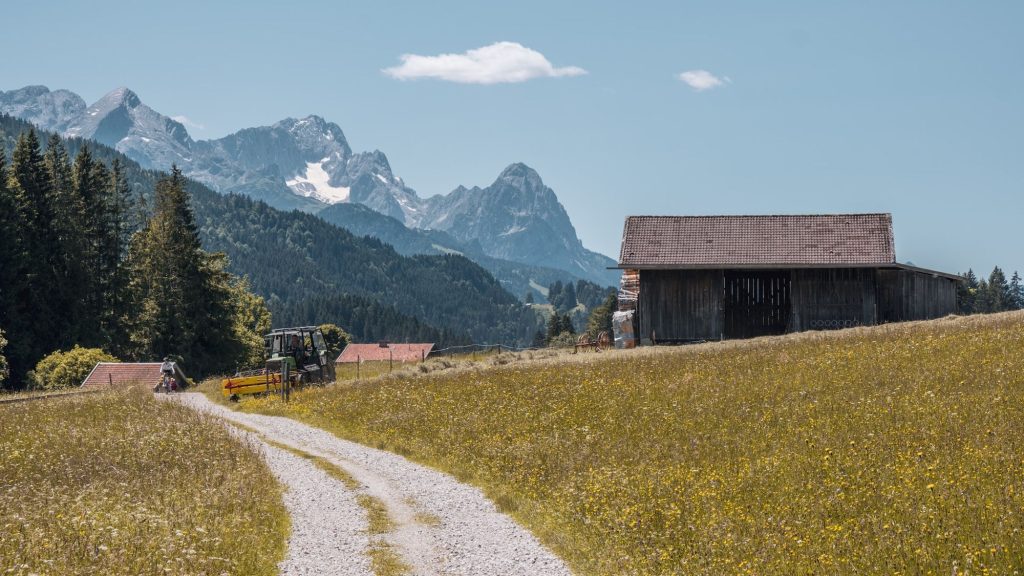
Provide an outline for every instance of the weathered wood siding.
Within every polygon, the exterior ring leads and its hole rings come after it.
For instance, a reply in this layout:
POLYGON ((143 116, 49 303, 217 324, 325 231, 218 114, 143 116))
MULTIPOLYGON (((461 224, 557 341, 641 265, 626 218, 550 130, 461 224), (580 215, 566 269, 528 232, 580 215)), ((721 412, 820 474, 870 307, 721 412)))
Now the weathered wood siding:
POLYGON ((792 295, 790 332, 809 330, 836 329, 877 323, 875 269, 847 269, 798 269, 792 271, 792 295))
POLYGON ((640 287, 638 303, 639 338, 650 338, 653 333, 658 341, 666 342, 673 341, 718 340, 722 333, 721 309, 723 272, 719 270, 675 270, 667 271, 641 270, 640 275, 640 287))
POLYGON ((932 319, 956 313, 956 281, 949 278, 907 270, 878 270, 879 284, 878 296, 879 308, 879 322, 891 322, 932 319))
POLYGON ((765 334, 842 328, 890 322, 938 318, 956 312, 956 281, 945 277, 905 270, 884 270, 868 268, 761 270, 641 270, 637 310, 638 336, 648 340, 653 334, 658 342, 677 342, 751 337, 765 334))

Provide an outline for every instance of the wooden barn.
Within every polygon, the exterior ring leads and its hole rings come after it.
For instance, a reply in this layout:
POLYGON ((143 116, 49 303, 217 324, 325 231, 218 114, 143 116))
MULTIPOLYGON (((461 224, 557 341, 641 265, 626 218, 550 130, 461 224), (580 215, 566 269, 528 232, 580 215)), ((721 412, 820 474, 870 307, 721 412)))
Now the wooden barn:
POLYGON ((618 267, 624 270, 619 309, 634 310, 634 325, 640 337, 660 344, 751 337, 807 330, 828 329, 940 317, 956 312, 956 287, 960 276, 896 263, 891 214, 842 214, 834 215, 720 216, 633 216, 626 218, 618 267))

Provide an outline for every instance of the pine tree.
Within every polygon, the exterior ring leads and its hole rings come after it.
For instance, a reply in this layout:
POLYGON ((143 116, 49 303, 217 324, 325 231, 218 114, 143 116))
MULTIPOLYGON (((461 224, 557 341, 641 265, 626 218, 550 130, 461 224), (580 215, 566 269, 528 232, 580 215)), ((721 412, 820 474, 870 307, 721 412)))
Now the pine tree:
POLYGON ((226 271, 227 261, 223 254, 209 254, 203 251, 181 172, 174 166, 171 175, 156 183, 154 213, 144 229, 133 235, 127 264, 130 276, 131 312, 125 320, 130 327, 131 340, 129 349, 134 356, 144 358, 178 357, 184 360, 185 366, 196 374, 231 370, 251 356, 253 339, 249 333, 263 330, 262 321, 253 326, 244 318, 252 315, 252 302, 241 301, 239 293, 247 293, 245 284, 235 284, 236 280, 226 271))
POLYGON ((85 230, 94 225, 86 213, 76 183, 68 153, 59 135, 52 135, 48 141, 44 159, 52 197, 53 220, 51 225, 60 251, 51 256, 59 279, 54 289, 52 304, 59 311, 55 328, 61 336, 58 343, 58 349, 66 349, 77 343, 92 347, 99 345, 97 339, 87 337, 94 334, 96 311, 91 298, 93 292, 91 282, 93 270, 90 266, 87 249, 90 239, 85 230))
POLYGON ((568 333, 572 335, 576 335, 576 330, 571 317, 567 312, 566 314, 562 315, 559 322, 559 334, 564 333, 568 333))
POLYGON ((31 366, 25 365, 56 349, 62 337, 60 315, 64 313, 56 296, 61 280, 59 261, 61 246, 53 226, 54 216, 52 188, 35 130, 30 130, 19 136, 15 146, 9 171, 8 184, 16 203, 15 213, 19 221, 18 232, 22 248, 22 280, 19 284, 19 292, 13 294, 19 311, 15 314, 18 323, 10 326, 12 377, 20 380, 31 366))
POLYGON ((548 302, 557 310, 560 308, 562 300, 563 284, 560 280, 556 280, 556 282, 549 287, 547 298, 548 302))
POLYGON ((602 331, 607 332, 611 337, 612 331, 612 315, 617 309, 617 295, 614 293, 610 293, 601 305, 593 309, 588 319, 587 328, 586 332, 592 338, 596 338, 602 331))
MULTIPOLYGON (((0 327, 6 328, 9 336, 12 330, 24 330, 24 322, 19 315, 18 296, 25 292, 24 279, 25 260, 21 238, 21 228, 17 212, 18 204, 13 191, 8 185, 8 173, 4 151, 0 146, 0 327)), ((22 358, 19 354, 25 355, 24 346, 7 348, 5 355, 10 361, 4 360, 4 376, 9 376, 12 363, 15 370, 25 371, 29 368, 18 366, 22 358)))
POLYGON ((967 273, 962 275, 964 280, 956 284, 957 309, 959 314, 964 315, 969 315, 976 312, 976 302, 978 287, 978 280, 972 269, 969 269, 967 273))
POLYGON ((546 334, 546 342, 549 343, 553 341, 561 332, 562 325, 560 316, 554 311, 548 320, 546 334))
POLYGON ((995 300, 993 292, 990 288, 988 283, 984 278, 978 280, 978 286, 975 299, 974 311, 977 313, 988 313, 995 312, 995 300))
POLYGON ((570 310, 574 308, 578 305, 576 289, 574 283, 568 282, 565 286, 561 298, 560 309, 564 311, 570 310))
POLYGON ((1009 284, 1010 306, 1010 310, 1019 310, 1024 309, 1024 285, 1018 272, 1014 271, 1009 284))
POLYGON ((524 300, 526 304, 533 304, 534 302, 534 298, 532 289, 526 293, 525 300, 524 300))
POLYGON ((104 223, 100 240, 99 267, 101 274, 99 286, 100 298, 103 303, 99 326, 106 349, 118 356, 128 349, 128 335, 121 320, 129 313, 128 304, 129 300, 126 261, 132 231, 141 226, 131 189, 128 184, 120 159, 116 158, 112 161, 103 196, 103 207, 104 223))
POLYGON ((999 266, 995 266, 989 278, 988 284, 988 288, 990 292, 991 312, 1000 312, 1009 310, 1012 303, 1012 297, 1010 292, 1010 288, 1005 275, 999 266))

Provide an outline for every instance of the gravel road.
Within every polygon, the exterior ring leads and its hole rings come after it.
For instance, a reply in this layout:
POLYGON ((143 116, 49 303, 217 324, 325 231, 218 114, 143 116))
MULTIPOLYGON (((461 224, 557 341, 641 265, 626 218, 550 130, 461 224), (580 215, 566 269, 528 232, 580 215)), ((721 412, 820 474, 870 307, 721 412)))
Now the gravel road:
POLYGON ((240 413, 213 403, 197 392, 174 395, 177 400, 196 409, 259 431, 268 439, 320 457, 347 471, 362 487, 351 491, 309 462, 286 451, 263 444, 269 466, 289 489, 284 501, 292 517, 293 531, 286 560, 282 564, 282 574, 370 574, 365 552, 371 543, 366 530, 367 516, 355 500, 361 491, 384 503, 396 528, 380 537, 397 552, 415 575, 521 575, 525 576, 570 575, 566 566, 522 527, 496 509, 480 490, 459 482, 451 476, 411 462, 398 455, 346 441, 324 431, 287 418, 240 413))

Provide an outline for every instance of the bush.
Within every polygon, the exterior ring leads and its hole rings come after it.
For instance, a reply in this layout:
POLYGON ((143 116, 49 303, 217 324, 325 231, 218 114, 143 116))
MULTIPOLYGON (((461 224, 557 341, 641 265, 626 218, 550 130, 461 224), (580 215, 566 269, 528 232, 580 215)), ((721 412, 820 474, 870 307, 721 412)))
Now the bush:
POLYGON ((119 360, 100 349, 92 348, 82 348, 75 344, 73 349, 66 352, 59 351, 54 352, 42 359, 28 375, 28 381, 33 388, 50 390, 73 387, 81 384, 98 362, 118 362, 119 360))
POLYGON ((570 332, 562 332, 556 336, 548 343, 549 347, 560 348, 573 347, 577 342, 578 336, 570 332))

